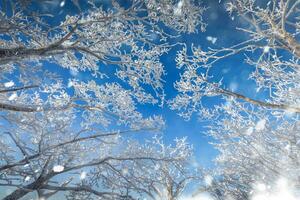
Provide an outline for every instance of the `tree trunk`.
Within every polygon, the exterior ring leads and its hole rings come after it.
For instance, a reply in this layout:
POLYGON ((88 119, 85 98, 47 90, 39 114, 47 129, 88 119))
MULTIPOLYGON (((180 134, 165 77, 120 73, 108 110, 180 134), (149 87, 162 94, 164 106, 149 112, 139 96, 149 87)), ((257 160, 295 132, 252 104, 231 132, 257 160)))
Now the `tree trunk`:
POLYGON ((23 197, 29 193, 42 187, 44 182, 49 179, 52 175, 49 175, 45 177, 41 176, 32 183, 22 188, 19 188, 17 189, 13 192, 2 199, 3 200, 17 200, 23 197))
POLYGON ((1 200, 16 200, 21 198, 30 192, 32 191, 30 189, 22 188, 21 188, 16 190, 15 191, 7 196, 3 199, 1 200))

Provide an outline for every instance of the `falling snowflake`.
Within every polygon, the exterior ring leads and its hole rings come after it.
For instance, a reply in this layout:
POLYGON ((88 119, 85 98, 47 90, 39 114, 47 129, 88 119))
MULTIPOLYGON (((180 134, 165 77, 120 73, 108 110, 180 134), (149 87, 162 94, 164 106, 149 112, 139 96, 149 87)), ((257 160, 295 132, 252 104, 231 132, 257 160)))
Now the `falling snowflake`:
POLYGON ((26 176, 24 180, 27 182, 32 178, 30 176, 26 176))
POLYGON ((13 81, 9 81, 9 82, 4 83, 4 86, 8 88, 9 87, 10 87, 14 86, 14 82, 13 81))
POLYGON ((270 47, 269 46, 265 46, 263 49, 264 53, 268 53, 270 51, 270 47))
POLYGON ((208 36, 207 35, 206 40, 212 42, 210 43, 215 44, 217 40, 217 38, 216 37, 208 36))
POLYGON ((81 172, 80 176, 80 180, 82 180, 86 178, 87 173, 84 171, 85 172, 81 172))
POLYGON ((156 164, 154 168, 155 170, 159 170, 160 169, 160 165, 158 164, 156 164))
POLYGON ((287 144, 284 149, 287 151, 289 151, 291 147, 289 144, 287 144))
POLYGON ((69 88, 73 86, 73 82, 70 80, 69 79, 67 87, 69 88))
POLYGON ((125 168, 123 169, 122 170, 122 174, 124 175, 128 174, 128 170, 129 169, 125 168))
POLYGON ((17 94, 15 93, 13 93, 13 94, 9 96, 8 100, 11 101, 15 100, 17 98, 17 94))
POLYGON ((53 168, 54 173, 55 172, 59 172, 58 173, 63 171, 64 170, 64 166, 60 165, 55 165, 53 168))
POLYGON ((267 120, 263 119, 259 121, 258 121, 255 127, 255 130, 260 131, 261 131, 265 128, 266 122, 266 121, 267 120))
POLYGON ((63 0, 62 2, 61 0, 60 7, 63 7, 65 4, 65 0, 63 0))
POLYGON ((253 132, 253 127, 251 127, 247 129, 246 132, 247 135, 251 135, 253 132))

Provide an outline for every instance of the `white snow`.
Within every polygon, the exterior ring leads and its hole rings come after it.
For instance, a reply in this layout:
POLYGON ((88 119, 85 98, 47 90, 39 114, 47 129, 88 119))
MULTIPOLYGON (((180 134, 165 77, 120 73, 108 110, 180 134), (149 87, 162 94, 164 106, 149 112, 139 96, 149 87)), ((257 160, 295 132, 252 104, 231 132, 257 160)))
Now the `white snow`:
POLYGON ((15 100, 17 98, 17 94, 15 93, 13 93, 13 94, 9 96, 8 100, 11 101, 15 100))
POLYGON ((285 150, 288 151, 289 151, 291 147, 288 143, 285 147, 285 150))
POLYGON ((123 169, 122 170, 122 174, 124 175, 128 174, 128 170, 129 169, 125 168, 123 169))
POLYGON ((251 127, 247 129, 246 132, 247 135, 251 135, 252 134, 254 130, 253 127, 251 127))
POLYGON ((40 106, 38 106, 37 109, 39 111, 41 111, 43 108, 40 106))
POLYGON ((64 170, 64 166, 60 165, 56 165, 53 167, 53 171, 56 172, 62 172, 64 170))
POLYGON ((82 180, 86 178, 87 173, 84 171, 82 172, 81 172, 80 176, 80 180, 82 180))
POLYGON ((24 180, 27 182, 32 178, 30 176, 26 176, 24 180))
POLYGON ((70 80, 69 79, 67 87, 69 88, 73 86, 73 82, 70 80))
MULTIPOLYGON (((275 187, 271 190, 270 191, 266 191, 266 188, 262 188, 265 190, 257 190, 255 191, 253 196, 252 196, 251 200, 295 200, 300 198, 296 198, 296 197, 290 189, 289 185, 286 179, 282 178, 280 178, 276 183, 275 187)), ((258 187, 257 189, 259 189, 258 187)))
POLYGON ((207 35, 206 40, 212 42, 210 43, 215 44, 217 40, 217 38, 216 37, 208 36, 207 35))
POLYGON ((180 1, 179 1, 177 5, 174 9, 174 14, 177 15, 181 15, 182 13, 183 0, 182 0, 180 1))
POLYGON ((71 68, 70 70, 70 74, 73 76, 77 76, 78 74, 78 70, 74 69, 76 68, 71 68))
POLYGON ((262 192, 266 190, 267 188, 265 184, 263 183, 257 183, 255 186, 255 187, 257 190, 262 192))
POLYGON ((260 131, 261 131, 265 128, 266 122, 266 120, 264 119, 262 119, 258 121, 255 127, 255 130, 260 131))
POLYGON ((14 86, 14 82, 13 81, 9 81, 9 82, 4 83, 4 86, 8 88, 9 87, 10 87, 14 86))
POLYGON ((156 164, 154 168, 155 170, 159 170, 160 169, 160 165, 158 164, 156 164))
POLYGON ((65 4, 65 0, 63 0, 62 2, 61 0, 60 7, 63 7, 65 4))
POLYGON ((269 46, 265 46, 263 49, 264 53, 268 53, 270 49, 270 47, 269 46))
POLYGON ((209 186, 211 185, 213 180, 212 176, 208 175, 206 176, 205 176, 204 180, 206 185, 209 186))

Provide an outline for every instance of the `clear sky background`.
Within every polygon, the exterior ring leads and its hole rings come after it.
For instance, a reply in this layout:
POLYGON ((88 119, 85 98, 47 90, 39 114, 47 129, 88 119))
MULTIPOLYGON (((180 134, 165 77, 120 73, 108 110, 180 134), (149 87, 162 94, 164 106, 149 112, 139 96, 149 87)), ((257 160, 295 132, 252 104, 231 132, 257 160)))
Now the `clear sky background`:
MULTIPOLYGON (((166 143, 172 143, 173 139, 183 137, 187 137, 188 142, 194 146, 195 154, 195 161, 202 166, 207 167, 213 167, 213 160, 218 153, 210 143, 214 141, 205 134, 207 122, 200 122, 195 114, 189 121, 185 121, 174 111, 170 110, 166 103, 163 108, 156 105, 142 105, 138 108, 146 115, 154 115, 152 114, 162 115, 166 122, 166 128, 164 131, 164 139, 166 143)), ((225 5, 228 0, 202 0, 202 5, 207 7, 204 17, 204 21, 208 24, 206 32, 199 31, 198 33, 182 35, 177 41, 186 43, 188 47, 192 45, 199 46, 204 49, 211 47, 216 48, 227 47, 237 43, 244 39, 245 35, 235 28, 245 26, 244 22, 230 16, 225 10, 225 5)), ((255 98, 263 98, 263 96, 256 96, 255 86, 254 82, 248 79, 251 68, 245 66, 243 59, 243 55, 237 55, 221 61, 217 63, 211 73, 215 80, 219 80, 223 78, 224 87, 255 98)), ((165 87, 166 99, 171 99, 176 96, 177 92, 174 88, 174 82, 179 79, 180 72, 176 67, 175 59, 177 51, 181 49, 179 45, 161 58, 165 68, 166 74, 164 78, 165 82, 165 87)), ((49 3, 37 7, 37 9, 44 9, 56 13, 55 20, 61 20, 67 14, 71 14, 76 12, 76 7, 68 0, 64 1, 60 0, 54 0, 49 3)), ((75 74, 71 72, 55 66, 49 65, 48 68, 55 71, 59 70, 65 76, 66 80, 73 77, 84 81, 88 81, 92 77, 87 73, 80 72, 75 74)), ((219 100, 216 98, 210 98, 205 103, 210 106, 217 104, 219 100)), ((99 4, 108 5, 109 0, 98 0, 99 4)), ((111 69, 105 67, 104 72, 112 73, 111 69)), ((125 2, 128 0, 122 0, 125 2)))
MULTIPOLYGON (((186 42, 190 47, 191 43, 204 49, 211 47, 216 48, 227 47, 237 43, 244 39, 245 34, 235 29, 237 26, 241 27, 246 25, 243 22, 229 16, 225 9, 226 1, 212 0, 203 0, 203 6, 207 7, 204 18, 208 25, 205 33, 201 32, 194 34, 184 35, 180 38, 181 42, 186 42)), ((163 116, 166 121, 167 126, 164 135, 167 142, 171 142, 172 138, 188 136, 188 142, 194 146, 195 154, 195 159, 201 166, 208 167, 213 167, 213 160, 216 156, 218 152, 213 147, 210 143, 214 141, 204 133, 206 132, 205 126, 209 122, 200 122, 195 114, 189 121, 185 121, 174 111, 172 111, 166 107, 159 109, 156 107, 148 110, 148 111, 160 114, 163 116)), ((215 67, 211 72, 211 74, 215 80, 220 80, 223 76, 224 87, 255 98, 263 98, 263 96, 257 96, 254 82, 247 79, 251 69, 243 62, 244 55, 237 55, 216 63, 215 67)), ((180 71, 176 67, 175 59, 176 49, 175 49, 168 54, 162 57, 167 73, 166 78, 165 91, 168 99, 175 97, 177 93, 173 85, 176 80, 178 80, 180 71)), ((210 98, 204 103, 207 105, 212 106, 220 102, 218 98, 210 98)))
MULTIPOLYGON (((146 115, 151 115, 153 114, 162 115, 166 122, 166 127, 164 131, 164 139, 166 143, 172 143, 173 139, 183 137, 187 137, 187 141, 194 146, 195 154, 195 162, 204 167, 213 167, 213 159, 217 156, 218 152, 213 147, 210 143, 214 141, 204 133, 206 132, 205 126, 209 122, 200 122, 195 114, 189 121, 184 121, 175 111, 171 111, 166 104, 162 108, 156 105, 145 105, 139 106, 140 110, 146 115)), ((192 44, 199 46, 206 50, 209 46, 215 48, 227 47, 241 41, 246 36, 235 28, 245 26, 244 22, 229 16, 225 9, 226 0, 202 0, 203 6, 207 7, 207 11, 205 12, 204 19, 208 25, 206 32, 200 32, 188 35, 182 35, 178 40, 185 43, 189 46, 192 44)), ((211 71, 211 75, 218 81, 223 77, 224 87, 248 96, 259 99, 264 98, 263 95, 257 96, 254 82, 248 79, 251 68, 244 65, 246 65, 243 61, 243 55, 237 55, 217 63, 215 68, 211 71)), ((177 94, 174 88, 174 82, 179 79, 179 71, 176 67, 175 59, 176 53, 181 47, 176 47, 161 58, 167 74, 164 76, 166 99, 172 99, 177 94)), ((44 9, 56 13, 55 20, 63 19, 66 14, 75 13, 76 7, 67 0, 63 4, 61 0, 54 0, 49 3, 42 6, 37 6, 37 9, 44 9)), ((92 77, 85 73, 74 73, 56 66, 50 65, 47 66, 50 70, 59 71, 67 81, 71 77, 87 81, 92 77)), ((219 102, 217 98, 212 98, 207 100, 206 104, 211 106, 219 102)), ((97 0, 105 4, 108 0, 97 0)), ((107 71, 112 69, 105 68, 107 71)))

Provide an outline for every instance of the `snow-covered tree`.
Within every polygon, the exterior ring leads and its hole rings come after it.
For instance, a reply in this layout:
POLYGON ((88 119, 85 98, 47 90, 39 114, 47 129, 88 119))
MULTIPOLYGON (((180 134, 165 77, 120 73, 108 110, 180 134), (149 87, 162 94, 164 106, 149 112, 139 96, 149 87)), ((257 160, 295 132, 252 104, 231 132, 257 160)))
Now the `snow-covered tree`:
POLYGON ((146 197, 146 199, 161 200, 177 200, 181 199, 184 193, 189 186, 191 186, 200 180, 201 176, 200 171, 191 165, 192 159, 192 149, 186 141, 186 138, 179 139, 175 139, 175 148, 170 145, 168 146, 162 143, 161 138, 155 136, 154 141, 155 145, 153 146, 158 146, 159 155, 168 156, 178 161, 174 162, 158 162, 153 165, 155 163, 149 163, 151 164, 144 167, 149 170, 143 170, 133 174, 135 175, 130 177, 135 179, 132 181, 141 185, 145 185, 146 197))
POLYGON ((299 94, 300 82, 300 26, 299 22, 300 12, 300 1, 295 0, 272 0, 268 1, 248 0, 231 0, 226 3, 226 8, 231 16, 243 22, 237 29, 244 33, 243 41, 232 46, 218 49, 212 48, 207 49, 193 46, 191 52, 187 47, 178 53, 177 60, 178 68, 183 70, 181 78, 175 85, 179 93, 170 103, 172 109, 179 111, 184 118, 189 119, 195 111, 201 119, 208 119, 212 121, 212 125, 208 134, 216 139, 215 147, 221 152, 216 161, 217 168, 213 172, 215 179, 209 188, 216 198, 223 199, 229 198, 238 199, 252 198, 258 184, 258 190, 263 189, 265 193, 275 190, 277 180, 286 179, 292 192, 299 191, 300 180, 299 173, 300 161, 299 152, 300 148, 299 143, 300 135, 299 128, 300 98, 299 94), (250 79, 256 82, 256 97, 248 95, 226 88, 223 77, 218 81, 211 71, 216 69, 222 70, 218 63, 236 55, 245 55, 245 60, 233 64, 251 68, 250 79), (220 103, 208 108, 202 100, 214 98, 218 99, 220 103))
POLYGON ((0 187, 2 191, 7 190, 7 195, 2 198, 6 200, 19 199, 27 195, 36 196, 40 199, 47 199, 54 195, 58 195, 54 198, 63 198, 58 196, 63 194, 69 199, 137 199, 144 197, 151 199, 160 199, 156 192, 166 186, 165 180, 173 180, 166 185, 174 189, 174 195, 171 199, 176 199, 191 177, 187 172, 188 164, 192 151, 190 146, 183 140, 177 140, 173 146, 163 144, 160 138, 155 138, 143 144, 130 139, 129 135, 140 130, 107 131, 89 127, 80 130, 74 126, 72 111, 49 111, 44 113, 11 114, 2 116, 10 125, 2 128, 0 152, 0 187))
MULTIPOLYGON (((6 5, 1 7, 1 23, 0 28, 1 38, 0 61, 2 68, 1 76, 3 80, 13 81, 15 88, 7 91, 5 87, 5 82, 2 82, 1 105, 2 110, 30 112, 40 109, 50 109, 48 105, 38 105, 32 102, 25 101, 22 97, 16 98, 16 103, 10 103, 9 98, 12 91, 33 93, 31 91, 44 90, 43 87, 63 87, 68 84, 71 89, 76 87, 84 93, 84 89, 79 89, 83 85, 73 84, 76 80, 63 81, 62 86, 57 84, 58 80, 57 66, 70 70, 73 74, 86 72, 93 78, 104 81, 116 79, 126 83, 130 87, 129 93, 140 103, 155 103, 159 100, 163 101, 164 97, 162 82, 162 77, 165 73, 162 64, 159 59, 161 55, 169 51, 176 43, 168 41, 183 32, 196 32, 199 28, 199 24, 204 30, 205 24, 200 20, 203 8, 195 5, 190 1, 162 1, 135 1, 125 2, 111 1, 106 5, 97 5, 90 1, 85 10, 75 14, 66 15, 63 20, 50 13, 37 13, 33 11, 38 2, 30 1, 25 6, 17 1, 2 1, 6 5), (145 86, 150 86, 154 92, 144 91, 145 86), (170 28, 168 32, 166 27, 170 28)), ((65 106, 69 107, 71 102, 75 105, 78 98, 91 106, 91 101, 74 95, 65 106)), ((88 83, 86 88, 92 89, 93 84, 88 83)), ((64 106, 62 105, 53 105, 52 109, 64 106)))
POLYGON ((179 1, 172 0, 162 1, 153 0, 111 1, 72 1, 77 9, 65 15, 55 15, 58 9, 50 10, 36 9, 45 5, 56 4, 61 7, 69 1, 37 1, 33 0, 19 1, 2 0, 0 4, 0 63, 1 67, 0 96, 1 121, 0 146, 0 187, 15 188, 4 199, 18 199, 34 191, 42 199, 64 191, 69 199, 132 199, 145 196, 159 198, 156 188, 165 186, 174 200, 180 193, 190 178, 185 173, 186 162, 190 153, 190 147, 182 140, 178 140, 175 147, 161 145, 161 141, 156 140, 143 144, 130 140, 129 133, 135 132, 160 130, 164 123, 160 116, 145 117, 137 109, 138 105, 148 103, 155 104, 164 102, 163 77, 165 71, 159 58, 177 44, 176 39, 181 33, 191 33, 206 28, 201 18, 203 8, 194 1, 187 0, 179 1))
POLYGON ((290 112, 299 113, 299 95, 297 95, 299 87, 299 23, 297 19, 299 18, 299 1, 269 1, 264 3, 252 0, 241 1, 240 0, 227 2, 227 9, 231 15, 235 14, 242 20, 248 22, 247 26, 238 29, 245 32, 249 37, 240 43, 230 47, 219 49, 214 49, 204 50, 199 47, 192 47, 192 54, 188 53, 186 48, 178 52, 177 61, 178 67, 185 70, 180 79, 175 86, 181 94, 171 102, 174 109, 188 111, 185 115, 186 118, 194 111, 202 108, 200 101, 203 96, 223 96, 232 97, 264 108, 275 110, 282 110, 290 112), (257 84, 257 91, 265 89, 270 91, 270 98, 265 101, 260 101, 224 88, 221 80, 215 82, 209 71, 212 67, 216 67, 218 61, 227 57, 245 52, 246 57, 245 61, 256 69, 249 75, 257 84))

